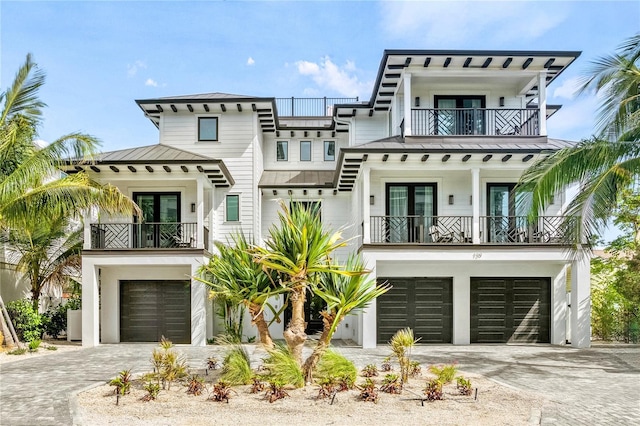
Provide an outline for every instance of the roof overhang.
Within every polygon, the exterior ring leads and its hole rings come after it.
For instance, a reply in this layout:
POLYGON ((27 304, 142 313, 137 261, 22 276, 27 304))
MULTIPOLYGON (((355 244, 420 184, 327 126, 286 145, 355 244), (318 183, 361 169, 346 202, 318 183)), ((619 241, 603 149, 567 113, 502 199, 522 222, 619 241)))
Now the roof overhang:
POLYGON ((159 127, 161 113, 219 114, 223 115, 228 112, 249 110, 257 113, 260 126, 263 132, 274 132, 279 126, 275 97, 254 97, 214 93, 210 94, 194 95, 138 100, 136 102, 146 116, 153 122, 155 126, 159 127))
POLYGON ((270 188, 274 189, 285 188, 334 188, 333 183, 335 172, 334 170, 265 170, 262 174, 258 187, 261 188, 270 188))
POLYGON ((177 174, 199 173, 205 175, 214 188, 225 188, 233 186, 235 182, 227 167, 221 159, 209 158, 173 148, 150 146, 109 152, 100 154, 93 160, 68 159, 62 167, 63 171, 70 174, 82 171, 92 174, 98 174, 105 170, 124 176, 126 174, 132 175, 140 173, 157 174, 164 173, 168 179, 177 174))
POLYGON ((337 105, 334 111, 335 116, 346 118, 359 114, 359 110, 366 109, 368 114, 372 115, 380 111, 388 111, 393 97, 402 83, 403 76, 407 73, 417 77, 427 77, 437 81, 441 78, 451 81, 457 77, 462 81, 471 78, 483 78, 503 82, 509 80, 528 101, 532 100, 538 96, 538 76, 542 71, 546 72, 546 85, 548 85, 560 75, 582 52, 576 51, 536 51, 466 50, 385 50, 369 102, 337 105))

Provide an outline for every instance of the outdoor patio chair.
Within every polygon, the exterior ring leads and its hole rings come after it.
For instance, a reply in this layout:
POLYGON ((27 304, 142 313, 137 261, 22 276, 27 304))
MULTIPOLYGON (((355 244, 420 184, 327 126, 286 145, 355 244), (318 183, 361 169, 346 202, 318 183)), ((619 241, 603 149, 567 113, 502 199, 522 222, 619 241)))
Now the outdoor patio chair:
POLYGON ((436 224, 429 227, 429 234, 432 242, 453 242, 454 238, 454 234, 451 232, 441 232, 436 224))

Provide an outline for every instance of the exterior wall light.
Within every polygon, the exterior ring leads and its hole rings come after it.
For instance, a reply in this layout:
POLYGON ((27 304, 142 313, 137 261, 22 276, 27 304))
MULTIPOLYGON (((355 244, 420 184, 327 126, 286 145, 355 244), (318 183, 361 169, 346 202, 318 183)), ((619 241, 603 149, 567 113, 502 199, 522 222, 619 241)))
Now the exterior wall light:
POLYGON ((503 96, 499 98, 499 105, 500 107, 504 107, 505 105, 505 96, 504 98, 503 96))
POLYGON ((448 199, 448 203, 449 205, 453 205, 454 203, 454 195, 452 194, 450 195, 449 195, 448 199))
POLYGON ((370 205, 374 205, 375 203, 375 197, 374 195, 370 195, 370 205))
POLYGON ((195 203, 191 203, 191 212, 194 213, 196 212, 196 205, 195 203))
POLYGON ((420 107, 420 97, 416 96, 418 97, 415 97, 415 107, 420 107))

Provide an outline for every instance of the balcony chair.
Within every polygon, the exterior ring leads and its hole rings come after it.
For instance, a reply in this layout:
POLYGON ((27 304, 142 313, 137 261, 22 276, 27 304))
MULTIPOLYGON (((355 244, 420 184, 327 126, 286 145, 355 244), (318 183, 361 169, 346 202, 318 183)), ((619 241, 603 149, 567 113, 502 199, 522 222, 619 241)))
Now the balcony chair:
POLYGON ((450 243, 454 241, 454 236, 453 232, 441 232, 437 225, 433 225, 429 227, 429 234, 432 242, 443 243, 450 243))

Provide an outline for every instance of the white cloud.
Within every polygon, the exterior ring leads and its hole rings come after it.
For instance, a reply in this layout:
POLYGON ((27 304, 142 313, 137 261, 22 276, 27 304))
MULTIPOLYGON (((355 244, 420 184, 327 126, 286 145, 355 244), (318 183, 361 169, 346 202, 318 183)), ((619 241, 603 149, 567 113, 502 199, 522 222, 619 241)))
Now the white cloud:
POLYGON ((127 64, 127 73, 129 77, 131 77, 135 76, 140 69, 145 69, 147 68, 146 64, 142 61, 141 60, 137 60, 132 64, 127 64))
POLYGON ((556 88, 553 92, 553 97, 555 98, 574 99, 577 91, 580 86, 580 77, 575 77, 563 81, 562 85, 556 88))
POLYGON ((148 78, 145 82, 145 86, 147 86, 158 87, 158 83, 154 80, 150 78, 148 78))
POLYGON ((383 2, 381 8, 381 29, 394 38, 415 43, 426 48, 450 48, 454 47, 477 48, 482 47, 477 43, 482 43, 485 47, 496 42, 509 42, 512 46, 514 40, 524 42, 536 39, 562 23, 568 15, 567 6, 555 3, 551 8, 549 3, 520 1, 480 2, 457 1, 453 2, 383 2))
POLYGON ((247 61, 247 65, 251 66, 255 64, 255 60, 251 57, 249 57, 247 61))
POLYGON ((41 139, 37 139, 33 141, 38 147, 43 148, 49 145, 49 142, 46 141, 41 139))
MULTIPOLYGON (((362 96, 370 91, 373 83, 361 81, 355 63, 348 61, 342 67, 336 64, 328 57, 324 57, 318 63, 306 61, 297 61, 295 64, 300 75, 311 77, 315 84, 324 91, 332 91, 344 96, 353 97, 362 96)), ((317 89, 304 89, 307 94, 317 89)))

